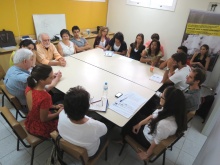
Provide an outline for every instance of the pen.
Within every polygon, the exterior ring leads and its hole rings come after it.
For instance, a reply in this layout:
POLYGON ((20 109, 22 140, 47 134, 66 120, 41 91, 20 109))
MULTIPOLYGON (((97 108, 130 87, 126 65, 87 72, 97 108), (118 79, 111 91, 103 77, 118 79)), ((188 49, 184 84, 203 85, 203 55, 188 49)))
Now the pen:
POLYGON ((126 98, 127 100, 127 97, 119 101, 121 102, 125 100, 126 98))
POLYGON ((91 102, 91 104, 96 103, 101 101, 103 100, 98 100, 94 102, 91 102))

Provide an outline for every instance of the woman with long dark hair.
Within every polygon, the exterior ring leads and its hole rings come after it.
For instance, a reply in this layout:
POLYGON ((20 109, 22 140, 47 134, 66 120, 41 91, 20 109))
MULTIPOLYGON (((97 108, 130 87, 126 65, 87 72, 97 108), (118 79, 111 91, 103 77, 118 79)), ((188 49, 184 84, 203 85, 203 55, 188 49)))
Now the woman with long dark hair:
POLYGON ((145 46, 143 45, 144 41, 144 35, 141 33, 139 33, 136 37, 136 38, 135 42, 130 44, 130 46, 128 50, 127 56, 133 59, 140 61, 142 51, 145 49, 145 46))
POLYGON ((200 47, 200 51, 199 53, 195 53, 190 61, 190 65, 193 67, 197 67, 207 70, 209 66, 210 61, 209 50, 209 46, 205 44, 200 47))
POLYGON ((25 126, 29 133, 34 135, 37 136, 45 138, 49 138, 52 131, 57 130, 57 125, 58 123, 57 118, 59 114, 62 110, 64 105, 60 104, 56 105, 52 105, 52 99, 50 94, 45 90, 45 86, 51 83, 54 78, 54 75, 51 66, 42 64, 34 67, 31 73, 31 76, 28 77, 27 82, 28 85, 25 91, 29 112, 27 116, 27 118, 25 122, 25 126), (52 108, 57 110, 52 113, 48 110, 52 108))
POLYGON ((127 45, 125 41, 124 40, 124 36, 121 32, 117 32, 114 36, 110 41, 106 48, 106 50, 109 50, 114 51, 115 54, 124 55, 124 57, 127 53, 127 45))
POLYGON ((144 119, 134 126, 131 133, 130 134, 133 138, 143 146, 147 148, 148 148, 146 152, 141 150, 138 154, 141 159, 144 160, 148 159, 152 153, 154 148, 163 140, 167 138, 172 135, 178 135, 187 129, 187 123, 185 103, 185 99, 184 95, 181 90, 177 89, 174 87, 167 87, 162 94, 161 98, 160 99, 160 104, 162 107, 162 109, 157 109, 157 110, 153 112, 153 114, 144 119))
POLYGON ((160 42, 157 40, 152 40, 149 46, 150 47, 148 47, 144 50, 142 52, 140 62, 146 63, 151 65, 154 66, 158 66, 160 59, 162 56, 162 52, 160 50, 160 42))

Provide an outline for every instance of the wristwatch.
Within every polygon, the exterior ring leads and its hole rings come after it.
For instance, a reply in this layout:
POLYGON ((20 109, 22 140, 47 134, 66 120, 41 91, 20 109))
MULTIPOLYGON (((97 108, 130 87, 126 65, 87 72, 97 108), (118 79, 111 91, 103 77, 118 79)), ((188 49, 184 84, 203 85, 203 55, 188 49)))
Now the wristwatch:
POLYGON ((167 67, 166 70, 169 71, 171 69, 167 67))

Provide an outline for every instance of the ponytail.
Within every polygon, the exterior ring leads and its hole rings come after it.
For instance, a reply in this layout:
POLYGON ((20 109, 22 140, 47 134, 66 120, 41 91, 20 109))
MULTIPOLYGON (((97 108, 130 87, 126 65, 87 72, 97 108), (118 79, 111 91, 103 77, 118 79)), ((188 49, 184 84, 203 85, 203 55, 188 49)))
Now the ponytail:
POLYGON ((27 79, 27 83, 30 88, 34 88, 37 84, 37 81, 31 76, 30 75, 27 79))
POLYGON ((52 71, 52 67, 48 65, 40 64, 41 65, 37 65, 32 69, 31 76, 30 75, 27 79, 27 83, 30 88, 33 88, 37 86, 38 82, 38 81, 47 79, 49 76, 49 75, 52 71))

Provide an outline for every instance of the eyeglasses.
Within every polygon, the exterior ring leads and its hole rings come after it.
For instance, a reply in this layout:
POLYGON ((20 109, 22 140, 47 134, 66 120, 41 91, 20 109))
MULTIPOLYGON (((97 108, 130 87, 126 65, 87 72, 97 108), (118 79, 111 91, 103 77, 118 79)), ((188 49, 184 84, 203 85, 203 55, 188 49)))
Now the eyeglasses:
POLYGON ((160 98, 164 100, 165 100, 165 99, 162 95, 160 98))

